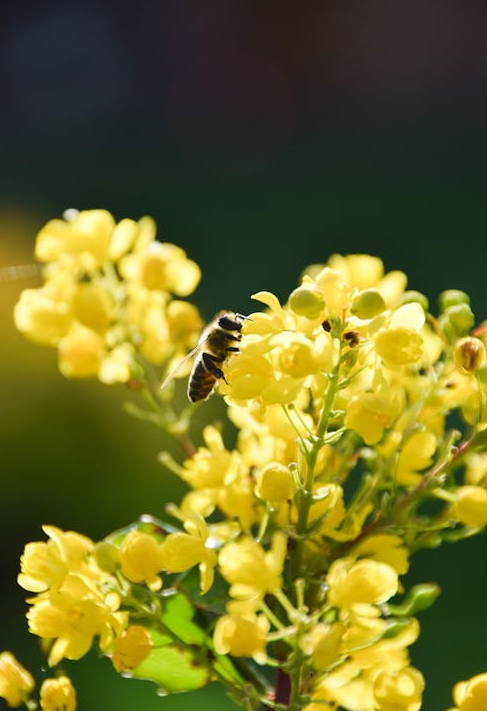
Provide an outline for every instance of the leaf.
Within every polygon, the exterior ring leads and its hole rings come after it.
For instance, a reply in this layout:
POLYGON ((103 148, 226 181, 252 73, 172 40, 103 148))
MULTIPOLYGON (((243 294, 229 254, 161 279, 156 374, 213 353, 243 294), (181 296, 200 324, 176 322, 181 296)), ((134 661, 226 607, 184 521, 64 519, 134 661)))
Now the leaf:
POLYGON ((175 594, 174 596, 167 598, 160 619, 165 627, 186 644, 192 644, 201 646, 205 643, 206 634, 197 624, 193 622, 194 610, 190 602, 182 594, 175 594))
POLYGON ((198 665, 190 651, 179 649, 170 645, 164 645, 159 647, 155 647, 149 655, 132 672, 131 676, 141 679, 151 680, 155 682, 163 693, 176 693, 198 689, 210 682, 212 678, 211 672, 208 668, 198 665))
POLYGON ((146 659, 131 673, 133 677, 155 681, 163 693, 173 693, 192 690, 202 687, 217 677, 224 678, 238 686, 242 686, 245 682, 227 655, 220 655, 214 650, 212 641, 206 634, 193 620, 194 610, 190 602, 180 593, 167 599, 160 619, 163 627, 169 631, 149 630, 154 645, 153 649, 146 659), (194 647, 194 651, 176 646, 178 638, 183 645, 194 647))

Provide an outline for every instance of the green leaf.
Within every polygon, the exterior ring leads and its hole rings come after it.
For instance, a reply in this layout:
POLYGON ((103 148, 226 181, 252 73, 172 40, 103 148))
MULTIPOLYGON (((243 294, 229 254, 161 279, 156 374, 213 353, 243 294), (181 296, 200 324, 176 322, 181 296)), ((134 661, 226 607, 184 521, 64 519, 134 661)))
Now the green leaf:
POLYGON ((192 621, 194 614, 194 609, 191 604, 183 594, 175 594, 174 596, 166 598, 163 611, 160 618, 165 627, 186 644, 192 644, 201 646, 205 643, 206 634, 199 626, 192 621))
POLYGON ((133 670, 131 676, 141 679, 151 680, 158 684, 161 693, 174 693, 188 691, 200 688, 210 682, 212 675, 209 669, 197 664, 193 655, 188 651, 182 650, 169 645, 164 645, 160 647, 155 647, 142 663, 133 670))

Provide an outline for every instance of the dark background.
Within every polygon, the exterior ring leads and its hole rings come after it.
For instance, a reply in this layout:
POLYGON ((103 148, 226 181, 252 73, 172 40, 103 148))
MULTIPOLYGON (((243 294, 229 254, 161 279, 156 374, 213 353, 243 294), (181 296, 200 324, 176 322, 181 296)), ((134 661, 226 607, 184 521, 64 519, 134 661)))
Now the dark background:
MULTIPOLYGON (((482 0, 407 0, 312 2, 198 0, 118 2, 115 1, 4 2, 0 11, 0 267, 31 261, 35 232, 67 207, 110 209, 117 219, 151 214, 158 222, 160 238, 180 244, 203 268, 203 280, 194 298, 208 320, 220 308, 251 311, 250 294, 264 288, 285 299, 306 263, 325 261, 330 253, 366 252, 382 256, 387 268, 407 271, 411 287, 426 292, 434 305, 437 293, 451 286, 469 291, 479 321, 487 313, 486 272, 487 186, 487 4, 482 0)), ((0 283, 1 346, 0 350, 1 592, 0 649, 11 648, 25 665, 41 665, 35 641, 25 630, 23 594, 15 583, 19 556, 27 540, 42 540, 41 523, 50 523, 97 538, 147 512, 162 514, 165 500, 179 497, 180 485, 155 462, 165 443, 159 433, 121 413, 124 388, 65 381, 56 370, 55 355, 24 340, 13 328, 11 310, 22 288, 39 284, 35 281, 0 283)), ((412 651, 413 661, 427 676, 424 710, 446 709, 453 682, 487 669, 485 596, 487 543, 484 537, 416 556, 408 581, 437 580, 444 591, 437 605, 423 616, 423 635, 412 651)), ((77 683, 80 711, 182 710, 201 703, 223 711, 234 707, 215 686, 194 694, 158 699, 153 685, 119 679, 107 661, 93 658, 65 666, 77 683)), ((219 405, 208 404, 204 418, 219 405)))

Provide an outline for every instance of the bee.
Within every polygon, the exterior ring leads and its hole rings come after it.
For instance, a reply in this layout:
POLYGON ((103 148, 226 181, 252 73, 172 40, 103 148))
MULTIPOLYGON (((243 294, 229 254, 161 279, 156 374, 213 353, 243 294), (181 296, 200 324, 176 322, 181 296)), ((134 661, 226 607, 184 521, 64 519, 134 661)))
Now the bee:
POLYGON ((195 402, 207 399, 211 395, 217 381, 221 379, 226 382, 222 367, 229 356, 239 351, 238 344, 241 339, 241 332, 244 321, 247 317, 241 314, 227 311, 220 311, 204 329, 196 347, 186 355, 184 359, 170 372, 161 385, 162 389, 184 362, 193 357, 195 358, 188 382, 187 394, 190 401, 195 402))

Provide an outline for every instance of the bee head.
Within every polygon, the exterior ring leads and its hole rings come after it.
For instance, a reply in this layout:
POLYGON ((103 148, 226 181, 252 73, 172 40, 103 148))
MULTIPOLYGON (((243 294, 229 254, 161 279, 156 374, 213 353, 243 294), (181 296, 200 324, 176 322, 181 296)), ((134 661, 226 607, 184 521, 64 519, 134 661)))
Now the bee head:
POLYGON ((229 331, 241 331, 243 325, 243 321, 246 317, 239 314, 233 314, 229 313, 223 315, 218 318, 218 326, 223 329, 229 331))

